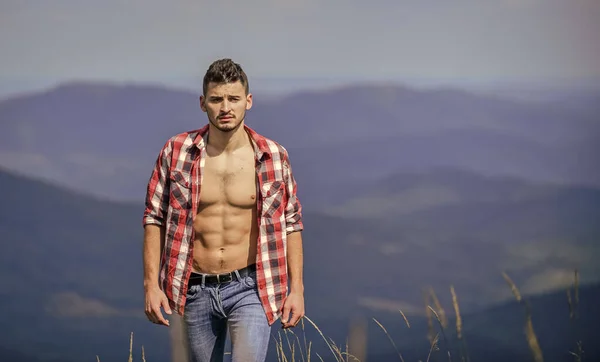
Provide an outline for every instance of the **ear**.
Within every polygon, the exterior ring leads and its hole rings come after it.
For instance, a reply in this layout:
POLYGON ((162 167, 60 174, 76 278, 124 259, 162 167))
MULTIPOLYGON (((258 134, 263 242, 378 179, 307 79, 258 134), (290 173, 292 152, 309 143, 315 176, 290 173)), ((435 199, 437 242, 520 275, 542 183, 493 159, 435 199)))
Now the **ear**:
POLYGON ((200 107, 203 112, 205 112, 207 111, 205 102, 206 102, 204 95, 200 95, 199 99, 200 107))
POLYGON ((252 95, 250 92, 246 97, 247 102, 246 106, 246 110, 247 110, 251 109, 252 105, 252 95))

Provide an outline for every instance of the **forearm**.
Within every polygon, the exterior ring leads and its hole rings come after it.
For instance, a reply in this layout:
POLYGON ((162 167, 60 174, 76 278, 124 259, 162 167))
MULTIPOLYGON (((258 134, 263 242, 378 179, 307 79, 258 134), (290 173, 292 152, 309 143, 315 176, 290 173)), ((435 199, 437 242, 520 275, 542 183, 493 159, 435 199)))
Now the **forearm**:
POLYGON ((288 270, 290 293, 297 293, 304 294, 303 275, 303 257, 302 236, 301 232, 293 232, 287 235, 287 258, 288 270))
POLYGON ((144 289, 147 290, 150 288, 159 286, 158 281, 160 262, 160 258, 164 236, 164 227, 157 225, 150 224, 145 226, 144 231, 143 263, 144 267, 144 289))

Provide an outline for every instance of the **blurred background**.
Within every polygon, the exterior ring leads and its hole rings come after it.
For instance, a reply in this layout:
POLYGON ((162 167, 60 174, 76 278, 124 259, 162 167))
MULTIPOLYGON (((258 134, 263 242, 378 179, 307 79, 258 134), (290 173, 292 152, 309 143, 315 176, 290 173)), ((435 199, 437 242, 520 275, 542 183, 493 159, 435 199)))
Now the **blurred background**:
MULTIPOLYGON (((181 360, 177 327, 169 329, 148 323, 143 312, 142 263, 142 218, 145 187, 160 148, 171 135, 203 126, 208 122, 198 105, 204 73, 212 61, 229 56, 248 73, 255 106, 247 113, 247 125, 288 148, 304 211, 306 314, 328 338, 344 348, 348 337, 352 351, 364 361, 399 361, 389 335, 406 361, 427 360, 432 334, 444 330, 429 360, 440 361, 468 355, 471 361, 529 361, 541 352, 544 361, 574 361, 581 340, 586 362, 599 358, 598 333, 600 290, 600 170, 597 160, 600 149, 600 2, 596 0, 371 0, 140 1, 1 0, 0 9, 0 361, 125 361, 133 331, 133 359, 140 362, 142 345, 147 361, 181 360), (525 307, 516 301, 504 276, 509 276, 530 306, 532 326, 540 352, 527 342, 525 307), (455 291, 462 318, 458 334, 451 286, 455 291)), ((313 345, 311 359, 336 360, 323 339, 307 321, 304 332, 313 345)), ((275 338, 269 352, 270 361, 277 361, 275 338)), ((296 332, 305 349, 301 327, 296 332)))

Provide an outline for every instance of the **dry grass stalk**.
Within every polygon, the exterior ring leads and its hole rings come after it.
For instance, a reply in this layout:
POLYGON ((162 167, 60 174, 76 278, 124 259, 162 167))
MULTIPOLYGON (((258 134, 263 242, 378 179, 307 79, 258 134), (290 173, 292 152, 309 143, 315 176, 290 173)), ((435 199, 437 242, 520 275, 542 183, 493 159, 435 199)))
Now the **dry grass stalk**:
POLYGON ((349 358, 352 358, 352 360, 357 362, 361 362, 361 361, 358 357, 353 355, 349 353, 343 352, 343 353, 346 357, 346 362, 349 362, 349 358))
POLYGON ((340 349, 334 342, 330 337, 330 343, 331 341, 335 354, 336 360, 341 361, 339 362, 344 362, 343 352, 340 349))
POLYGON ((275 344, 277 356, 277 361, 280 362, 282 361, 281 350, 280 352, 281 347, 279 343, 278 343, 276 338, 271 334, 271 335, 275 340, 275 344))
POLYGON ((388 333, 384 326, 378 321, 374 318, 373 319, 380 327, 384 332, 390 341, 397 353, 401 361, 404 362, 404 360, 401 354, 397 348, 396 345, 391 337, 388 333))
POLYGON ((338 360, 331 345, 327 340, 320 329, 318 327, 308 316, 304 316, 304 320, 305 318, 319 333, 328 346, 333 355, 336 357, 336 361, 341 362, 343 362, 338 360))
POLYGON ((455 312, 456 318, 456 328, 458 339, 462 339, 462 321, 458 302, 454 287, 451 284, 450 289, 452 297, 452 301, 455 312))
POLYGON ((513 281, 512 280, 504 271, 503 274, 502 272, 504 278, 509 285, 514 296, 517 301, 521 303, 522 299, 520 292, 513 281))
POLYGON ((567 299, 569 310, 569 317, 572 321, 574 317, 574 310, 573 303, 571 295, 571 291, 569 287, 566 292, 567 292, 567 299))
POLYGON ((278 332, 280 347, 281 348, 282 362, 287 362, 287 357, 284 352, 283 347, 283 341, 281 337, 281 333, 279 332, 278 332))
POLYGON ((301 356, 303 362, 305 362, 306 361, 304 355, 303 351, 302 353, 301 343, 299 338, 292 330, 288 330, 288 332, 292 334, 296 339, 298 343, 298 349, 301 356))
POLYGON ((317 357, 322 361, 320 362, 324 362, 322 357, 317 353, 317 355, 316 353, 317 357))
POLYGON ((582 344, 580 340, 578 343, 577 341, 577 352, 574 352, 570 351, 570 354, 574 356, 575 358, 575 362, 581 362, 582 360, 582 355, 583 353, 582 344))
MULTIPOLYGON (((275 342, 275 348, 277 355, 277 362, 296 362, 296 352, 300 353, 300 359, 297 361, 310 362, 311 360, 312 341, 308 342, 306 338, 304 319, 302 319, 301 322, 302 330, 304 334, 304 350, 303 350, 301 341, 298 335, 293 330, 289 329, 283 330, 286 340, 285 344, 280 331, 277 336, 271 334, 271 335, 275 342), (288 358, 284 347, 287 343, 288 352, 291 354, 288 358), (292 334, 291 342, 289 334, 292 334)), ((305 317, 315 328, 320 334, 327 344, 336 359, 336 361, 343 362, 339 349, 332 340, 328 340, 314 323, 307 317, 305 317)))
POLYGON ((132 362, 133 360, 132 356, 133 342, 133 332, 131 332, 130 339, 129 353, 129 357, 128 362, 132 362))
POLYGON ((541 349, 536 335, 533 326, 531 315, 530 307, 528 302, 524 301, 519 290, 516 285, 512 280, 507 274, 503 272, 503 276, 507 283, 508 283, 515 298, 519 303, 523 303, 525 307, 526 316, 525 329, 525 333, 527 340, 529 346, 534 358, 535 362, 543 362, 543 357, 541 349))
POLYGON ((346 338, 346 352, 345 350, 346 358, 346 362, 348 362, 348 352, 349 354, 348 338, 346 338))
POLYGON ((430 348, 426 362, 429 362, 432 352, 435 348, 436 352, 438 349, 437 342, 438 344, 439 337, 439 333, 437 333, 434 338, 431 344, 430 348))
POLYGON ((399 309, 399 311, 403 318, 408 328, 410 328, 410 324, 407 318, 403 312, 401 312, 403 311, 399 309))
POLYGON ((307 358, 309 362, 310 360, 310 355, 309 350, 310 352, 310 346, 307 346, 306 336, 304 323, 304 319, 301 319, 301 326, 303 333, 304 339, 304 343, 305 349, 307 352, 307 358))
POLYGON ((426 316, 427 316, 428 328, 427 338, 430 344, 432 344, 434 340, 435 336, 434 337, 433 323, 433 319, 431 311, 429 308, 429 302, 430 297, 429 293, 424 293, 425 308, 426 316))
POLYGON ((456 320, 456 326, 457 336, 459 340, 461 347, 461 360, 467 362, 470 360, 467 347, 466 346, 466 341, 462 333, 462 319, 461 315, 457 296, 453 285, 451 285, 450 290, 452 297, 452 301, 455 312, 456 320))
POLYGON ((96 354, 97 362, 101 362, 100 361, 98 354, 97 356, 96 354))
POLYGON ((443 328, 447 328, 447 321, 446 314, 440 302, 439 301, 433 288, 431 286, 430 291, 430 293, 437 311, 438 321, 442 324, 443 328))
POLYGON ((145 358, 145 354, 144 347, 142 344, 141 350, 142 358, 142 362, 146 362, 145 358))
POLYGON ((290 331, 286 329, 285 328, 284 332, 286 339, 288 347, 291 353, 291 360, 295 362, 295 343, 290 343, 290 342, 288 334, 290 331))
POLYGON ((528 315, 525 328, 525 332, 527 339, 529 345, 534 357, 535 362, 543 362, 543 358, 540 346, 536 335, 534 331, 532 322, 531 315, 528 315))
MULTIPOLYGON (((575 301, 573 301, 570 288, 567 291, 567 296, 569 307, 570 320, 571 320, 574 335, 576 340, 578 339, 578 326, 574 323, 578 323, 574 320, 578 319, 579 285, 579 274, 577 269, 575 269, 574 273, 573 292, 575 296, 575 301)), ((576 345, 577 347, 576 352, 569 351, 575 358, 575 362, 581 362, 583 353, 582 344, 581 340, 578 340, 576 345)))
POLYGON ((430 306, 427 307, 432 311, 432 312, 435 316, 440 326, 443 338, 444 338, 444 343, 446 346, 447 350, 447 354, 450 362, 452 361, 451 354, 447 340, 446 336, 445 335, 445 330, 441 320, 437 312, 430 306))

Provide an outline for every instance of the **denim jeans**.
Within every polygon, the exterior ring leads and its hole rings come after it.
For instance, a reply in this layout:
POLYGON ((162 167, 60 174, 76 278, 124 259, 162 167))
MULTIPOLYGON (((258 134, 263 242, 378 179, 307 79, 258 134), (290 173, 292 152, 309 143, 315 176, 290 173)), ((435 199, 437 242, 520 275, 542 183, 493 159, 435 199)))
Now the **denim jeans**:
POLYGON ((229 331, 232 346, 231 357, 231 362, 263 362, 266 358, 269 343, 271 327, 269 325, 256 288, 256 272, 252 272, 247 276, 239 278, 235 275, 232 281, 224 284, 199 284, 193 285, 188 288, 184 317, 188 336, 188 343, 190 354, 190 362, 223 362, 227 332, 229 331))

